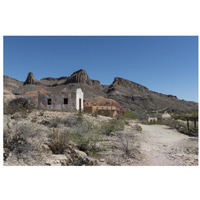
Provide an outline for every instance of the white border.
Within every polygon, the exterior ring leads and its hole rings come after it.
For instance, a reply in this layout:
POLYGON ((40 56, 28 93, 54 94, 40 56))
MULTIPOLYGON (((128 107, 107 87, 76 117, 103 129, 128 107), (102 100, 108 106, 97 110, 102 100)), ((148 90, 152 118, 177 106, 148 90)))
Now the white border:
MULTIPOLYGON (((3 0, 0 4, 0 25, 1 33, 0 42, 3 44, 3 35, 199 35, 199 31, 200 8, 198 0, 170 0, 166 1, 154 0, 143 0, 137 1, 125 0, 121 1, 115 0, 103 0, 99 1, 89 0, 79 0, 69 1, 59 0, 55 1, 49 0, 36 0, 32 1, 18 0, 3 0)), ((1 154, 1 171, 0 169, 1 191, 0 195, 3 200, 12 199, 19 200, 28 199, 62 199, 133 199, 165 199, 188 199, 200 199, 199 191, 200 179, 200 172, 199 167, 2 167, 2 152, 1 154)), ((3 93, 3 80, 1 75, 1 96, 3 93)), ((3 45, 1 46, 0 52, 3 57, 3 45)), ((2 112, 3 97, 1 99, 1 110, 2 112)), ((3 125, 3 120, 1 114, 1 128, 3 125)), ((3 59, 1 59, 1 65, 3 65, 3 59)), ((3 75, 3 67, 0 68, 3 75)))

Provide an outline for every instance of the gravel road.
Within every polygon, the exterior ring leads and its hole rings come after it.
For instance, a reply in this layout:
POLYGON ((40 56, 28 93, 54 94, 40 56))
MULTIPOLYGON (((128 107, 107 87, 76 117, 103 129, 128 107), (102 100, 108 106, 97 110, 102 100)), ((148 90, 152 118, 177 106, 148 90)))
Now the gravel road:
POLYGON ((140 144, 140 148, 141 158, 138 162, 134 163, 137 165, 146 166, 194 166, 198 165, 198 138, 188 136, 180 133, 176 130, 164 125, 149 125, 139 124, 142 128, 142 132, 139 134, 137 134, 137 140, 140 144))

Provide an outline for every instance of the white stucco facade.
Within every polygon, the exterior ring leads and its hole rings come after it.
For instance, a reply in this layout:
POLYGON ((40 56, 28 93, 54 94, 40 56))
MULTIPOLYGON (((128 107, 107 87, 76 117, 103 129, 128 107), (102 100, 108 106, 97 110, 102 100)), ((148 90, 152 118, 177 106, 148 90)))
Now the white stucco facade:
POLYGON ((150 117, 149 115, 148 120, 148 122, 157 122, 158 120, 158 118, 156 117, 150 117))
POLYGON ((83 103, 84 95, 83 90, 82 92, 81 88, 77 88, 79 89, 76 89, 76 110, 79 111, 81 107, 81 111, 83 111, 84 107, 83 103), (81 106, 80 104, 81 102, 81 106))
POLYGON ((162 114, 162 119, 170 119, 171 117, 172 116, 165 111, 163 115, 162 114))

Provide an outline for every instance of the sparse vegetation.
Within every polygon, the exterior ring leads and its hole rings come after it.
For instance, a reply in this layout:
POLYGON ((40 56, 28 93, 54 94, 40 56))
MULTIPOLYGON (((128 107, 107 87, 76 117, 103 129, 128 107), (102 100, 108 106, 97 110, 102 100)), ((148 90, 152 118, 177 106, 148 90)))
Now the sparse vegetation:
POLYGON ((121 146, 122 150, 127 157, 129 158, 131 154, 130 146, 129 142, 129 138, 128 134, 124 134, 122 135, 123 134, 119 135, 119 139, 121 146))
POLYGON ((41 112, 40 110, 39 116, 44 116, 44 110, 42 110, 41 112))
POLYGON ((135 124, 133 128, 137 131, 141 132, 142 131, 142 127, 137 124, 136 125, 135 124))
POLYGON ((27 154, 33 151, 34 147, 28 140, 29 137, 33 137, 35 136, 35 132, 32 132, 32 131, 31 127, 27 124, 22 124, 15 129, 17 130, 11 130, 10 126, 9 128, 9 125, 7 129, 4 129, 4 147, 8 152, 12 152, 16 155, 18 159, 23 155, 21 154, 27 154))
POLYGON ((109 136, 112 132, 116 131, 120 131, 124 129, 125 121, 123 119, 119 118, 120 119, 113 119, 108 121, 110 122, 105 122, 100 125, 100 132, 101 134, 109 136))
POLYGON ((171 112, 170 114, 172 115, 173 119, 177 120, 181 120, 186 121, 186 118, 189 117, 198 117, 198 111, 189 111, 185 112, 171 112))
POLYGON ((72 141, 76 144, 79 150, 83 151, 89 155, 91 156, 95 156, 100 150, 101 149, 101 145, 100 144, 102 140, 102 136, 98 133, 97 129, 90 123, 86 121, 84 121, 84 122, 77 126, 74 130, 71 136, 72 141))
POLYGON ((144 124, 151 125, 155 124, 166 125, 173 128, 177 129, 180 133, 183 133, 189 135, 197 135, 198 133, 198 123, 196 129, 194 128, 194 124, 192 123, 190 123, 189 131, 186 123, 186 122, 182 120, 183 121, 179 120, 171 119, 164 119, 166 120, 159 119, 161 120, 148 122, 146 121, 141 122, 144 124))
POLYGON ((61 124, 61 118, 57 117, 53 119, 49 122, 50 127, 52 127, 57 128, 59 124, 60 122, 61 124))
POLYGON ((66 130, 62 132, 58 132, 60 131, 56 129, 52 129, 54 130, 50 133, 49 137, 50 141, 49 141, 48 145, 51 151, 55 154, 63 154, 68 147, 69 147, 70 133, 70 132, 66 130))
POLYGON ((134 113, 132 112, 127 110, 127 111, 124 112, 124 116, 125 118, 134 119, 138 119, 138 116, 134 113))
MULTIPOLYGON (((12 160, 20 165, 34 165, 34 163, 40 163, 41 166, 48 161, 49 165, 98 165, 104 162, 108 164, 119 165, 139 158, 139 148, 138 137, 142 137, 146 134, 144 128, 144 134, 137 134, 142 131, 142 127, 133 120, 120 116, 113 119, 100 116, 98 118, 82 113, 64 113, 53 111, 45 111, 45 116, 38 111, 34 111, 28 115, 28 118, 22 118, 18 111, 11 116, 7 115, 4 120, 4 160, 8 163, 12 160), (60 158, 66 159, 58 163, 60 158), (55 159, 53 163, 52 159, 55 159)), ((169 121, 165 120, 164 122, 166 125, 176 127, 181 132, 187 131, 184 126, 177 125, 177 120, 173 120, 169 121)), ((181 122, 182 123, 186 125, 186 122, 181 122)))

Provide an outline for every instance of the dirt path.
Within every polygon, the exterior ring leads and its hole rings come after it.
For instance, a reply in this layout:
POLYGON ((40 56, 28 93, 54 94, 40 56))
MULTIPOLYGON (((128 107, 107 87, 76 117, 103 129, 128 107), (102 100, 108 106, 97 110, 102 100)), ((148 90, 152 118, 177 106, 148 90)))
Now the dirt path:
POLYGON ((137 140, 139 141, 140 145, 141 160, 135 164, 137 165, 146 166, 146 165, 151 166, 168 166, 173 165, 177 166, 178 165, 185 166, 194 165, 198 165, 198 139, 196 138, 187 136, 180 133, 176 130, 163 125, 149 125, 139 124, 142 128, 142 132, 139 134, 137 134, 137 140))

